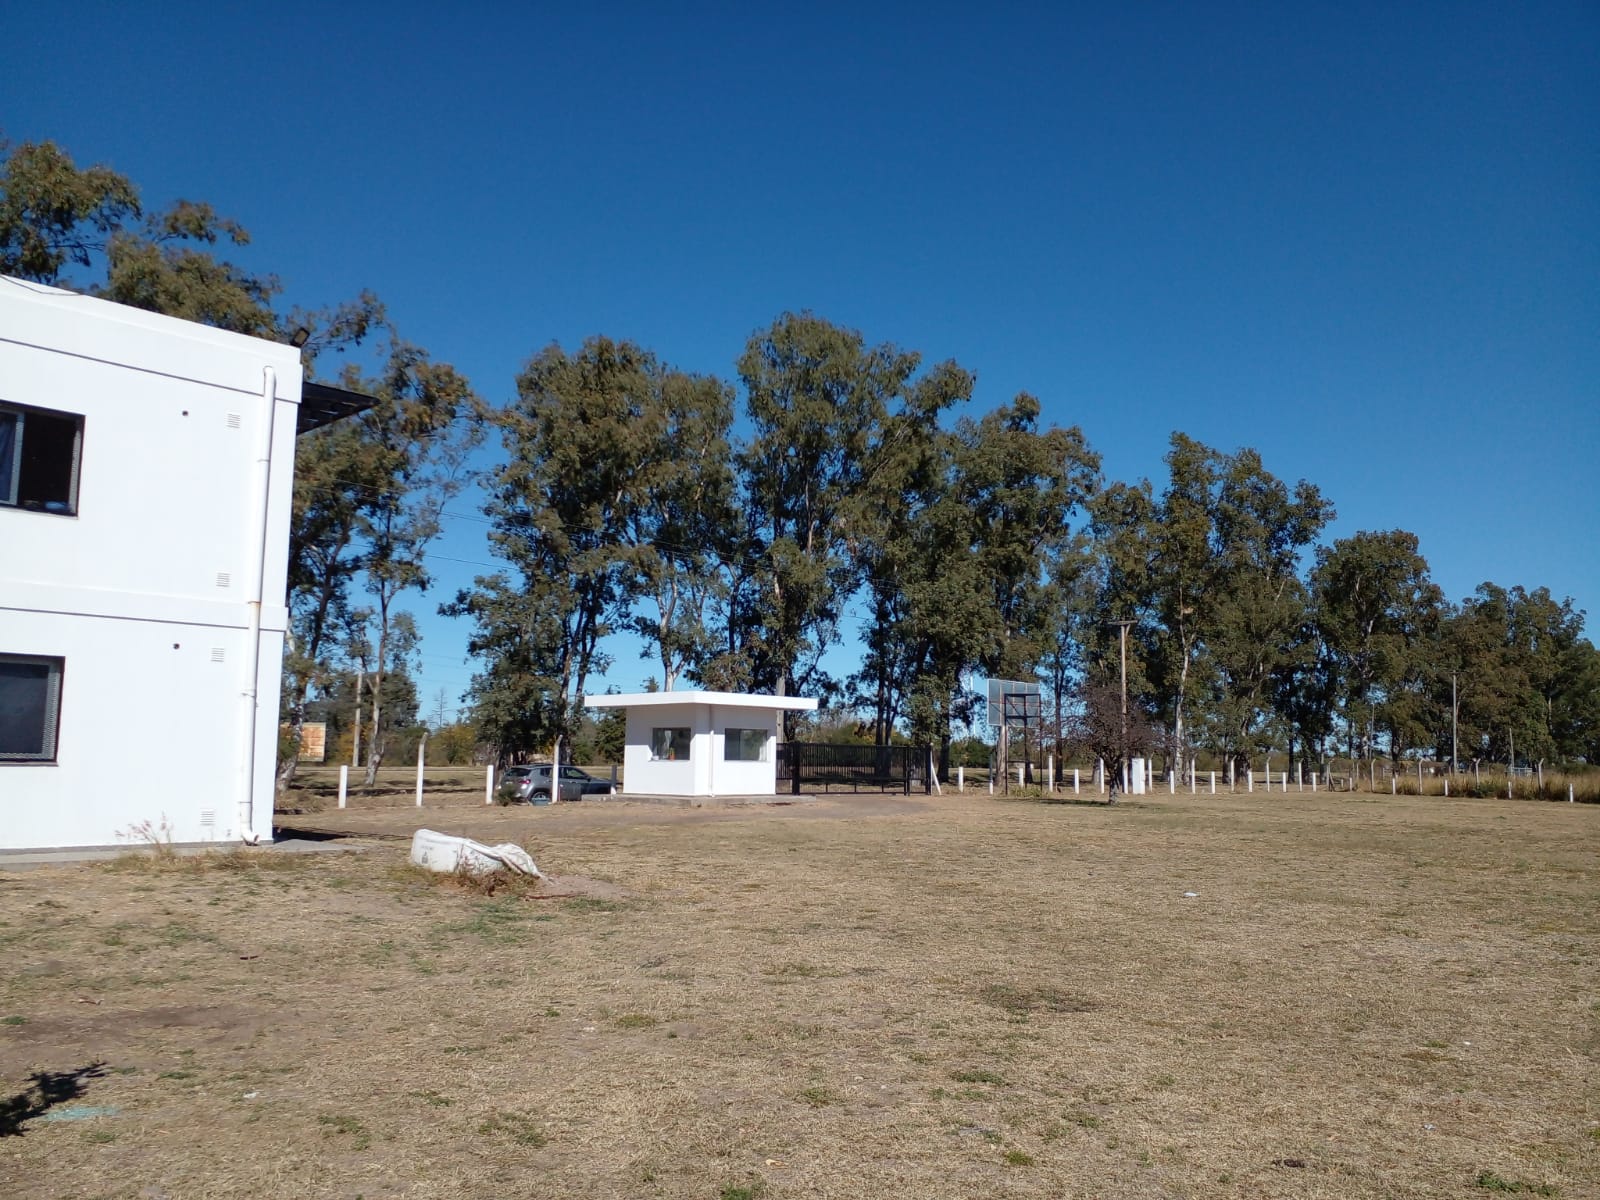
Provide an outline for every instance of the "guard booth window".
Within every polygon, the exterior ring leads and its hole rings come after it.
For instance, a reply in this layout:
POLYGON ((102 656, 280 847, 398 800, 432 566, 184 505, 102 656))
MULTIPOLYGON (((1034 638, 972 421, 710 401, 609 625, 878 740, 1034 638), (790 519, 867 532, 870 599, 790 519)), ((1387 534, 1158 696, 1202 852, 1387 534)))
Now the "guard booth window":
POLYGON ((76 513, 83 424, 82 416, 40 409, 0 404, 0 505, 69 516, 76 513))

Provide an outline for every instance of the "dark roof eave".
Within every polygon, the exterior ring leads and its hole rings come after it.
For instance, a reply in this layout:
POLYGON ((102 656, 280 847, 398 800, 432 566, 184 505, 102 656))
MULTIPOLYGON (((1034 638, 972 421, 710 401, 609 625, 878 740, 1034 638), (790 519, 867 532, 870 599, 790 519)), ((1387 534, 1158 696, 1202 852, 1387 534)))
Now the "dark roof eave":
POLYGON ((336 421, 367 411, 378 403, 376 398, 342 388, 306 381, 302 386, 296 433, 300 435, 323 427, 336 421))

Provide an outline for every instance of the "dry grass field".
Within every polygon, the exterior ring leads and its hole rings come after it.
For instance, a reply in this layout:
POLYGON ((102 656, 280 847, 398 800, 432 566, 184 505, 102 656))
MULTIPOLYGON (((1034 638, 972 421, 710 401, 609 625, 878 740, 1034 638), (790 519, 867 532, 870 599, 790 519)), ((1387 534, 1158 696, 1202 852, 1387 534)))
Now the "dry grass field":
POLYGON ((1490 801, 1255 793, 1084 806, 954 795, 695 810, 601 802, 543 808, 368 808, 286 817, 288 824, 359 833, 363 852, 297 855, 265 850, 198 860, 148 858, 0 875, 0 1194, 9 1197, 702 1197, 1440 1197, 1600 1195, 1600 871, 1594 807, 1490 801), (404 866, 405 835, 420 823, 489 840, 524 839, 552 880, 537 890, 478 895, 404 866))

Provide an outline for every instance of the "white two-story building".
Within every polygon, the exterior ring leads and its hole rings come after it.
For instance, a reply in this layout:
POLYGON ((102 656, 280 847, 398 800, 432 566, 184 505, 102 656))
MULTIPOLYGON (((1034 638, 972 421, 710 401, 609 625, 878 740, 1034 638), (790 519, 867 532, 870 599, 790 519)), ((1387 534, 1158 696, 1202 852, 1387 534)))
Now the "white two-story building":
POLYGON ((286 570, 296 432, 356 410, 360 397, 307 384, 305 409, 298 349, 0 276, 0 850, 126 846, 156 840, 181 844, 270 841, 282 654, 287 623, 286 570))

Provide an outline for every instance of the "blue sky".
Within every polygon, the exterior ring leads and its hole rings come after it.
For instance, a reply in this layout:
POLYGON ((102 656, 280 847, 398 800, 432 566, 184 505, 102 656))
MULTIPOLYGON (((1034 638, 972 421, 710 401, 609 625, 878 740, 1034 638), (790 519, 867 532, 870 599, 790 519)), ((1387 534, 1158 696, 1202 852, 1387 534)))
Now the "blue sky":
MULTIPOLYGON (((488 399, 509 397, 515 372, 539 347, 599 333, 641 341, 678 366, 727 376, 747 337, 785 310, 807 310, 978 373, 977 411, 1032 391, 1055 423, 1081 425, 1113 478, 1157 477, 1173 429, 1228 450, 1253 445, 1278 476, 1315 481, 1340 510, 1332 535, 1399 527, 1415 531, 1446 595, 1458 601, 1482 581, 1547 587, 1600 617, 1600 76, 1600 11, 1590 4, 1297 6, 597 5, 49 5, 0 0, 8 63, 0 79, 0 127, 11 140, 54 138, 82 163, 105 161, 135 179, 149 202, 205 198, 253 232, 245 263, 281 276, 290 301, 316 305, 375 289, 407 336, 464 370, 488 399)), ((465 630, 432 610, 487 558, 482 523, 453 519, 439 549, 435 595, 414 605, 425 626, 423 696, 466 686, 465 630)), ((623 645, 609 679, 631 690, 652 668, 623 645)))

